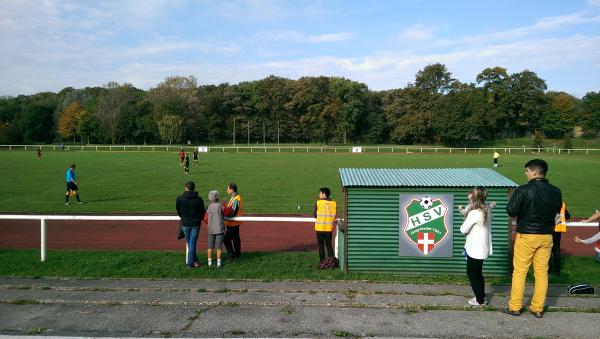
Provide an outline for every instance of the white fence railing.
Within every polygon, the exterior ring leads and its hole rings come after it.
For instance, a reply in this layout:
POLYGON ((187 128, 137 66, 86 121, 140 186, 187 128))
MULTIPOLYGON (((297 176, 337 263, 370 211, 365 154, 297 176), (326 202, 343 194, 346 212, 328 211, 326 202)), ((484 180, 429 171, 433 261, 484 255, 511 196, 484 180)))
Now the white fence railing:
MULTIPOLYGON (((0 220, 40 220, 40 256, 42 263, 46 258, 46 220, 63 220, 74 221, 78 220, 85 221, 148 221, 178 221, 181 219, 177 216, 109 216, 87 215, 18 215, 0 214, 0 220)), ((225 218, 226 220, 245 221, 274 222, 315 222, 316 219, 311 217, 251 217, 247 216, 245 217, 225 218)), ((598 223, 571 222, 567 222, 566 226, 593 227, 597 227, 598 223)), ((186 245, 186 253, 187 251, 187 243, 186 245)))
MULTIPOLYGON (((440 154, 473 154, 490 153, 496 151, 506 154, 546 153, 565 154, 593 154, 600 155, 600 148, 577 148, 569 149, 553 147, 483 147, 473 148, 465 147, 461 148, 439 147, 393 146, 360 146, 362 153, 388 153, 411 154, 415 153, 440 154)), ((183 148, 188 151, 192 150, 195 146, 177 145, 167 146, 159 145, 45 145, 0 145, 0 150, 10 150, 33 151, 40 148, 44 151, 80 151, 125 152, 175 152, 183 148)), ((356 146, 276 146, 246 145, 248 146, 207 146, 208 152, 249 153, 308 153, 312 152, 323 153, 357 153, 352 151, 356 146)))
MULTIPOLYGON (((0 220, 40 220, 40 256, 42 263, 46 258, 46 237, 47 231, 46 220, 91 221, 177 221, 181 219, 177 216, 108 216, 86 215, 0 215, 0 220)), ((225 220, 246 221, 273 222, 315 222, 315 218, 307 217, 251 217, 247 216, 245 217, 225 218, 225 220)), ((187 251, 187 243, 186 245, 186 253, 187 251)))

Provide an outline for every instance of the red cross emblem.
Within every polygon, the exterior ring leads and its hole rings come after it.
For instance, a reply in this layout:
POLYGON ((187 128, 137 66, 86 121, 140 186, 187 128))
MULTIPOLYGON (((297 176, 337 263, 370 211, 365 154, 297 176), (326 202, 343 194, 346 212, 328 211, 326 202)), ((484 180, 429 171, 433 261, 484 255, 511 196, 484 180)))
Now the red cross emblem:
POLYGON ((434 240, 435 238, 434 234, 432 233, 419 232, 418 235, 418 239, 417 244, 419 249, 422 253, 426 255, 433 249, 435 242, 434 240))

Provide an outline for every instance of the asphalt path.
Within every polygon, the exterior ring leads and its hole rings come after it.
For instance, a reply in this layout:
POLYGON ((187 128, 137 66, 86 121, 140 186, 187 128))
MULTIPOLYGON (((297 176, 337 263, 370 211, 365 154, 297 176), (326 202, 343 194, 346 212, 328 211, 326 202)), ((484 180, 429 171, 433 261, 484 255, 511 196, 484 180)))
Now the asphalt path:
MULTIPOLYGON (((551 286, 548 293, 547 310, 541 320, 526 312, 517 318, 498 311, 499 307, 506 304, 509 286, 487 286, 486 291, 491 305, 482 308, 469 306, 466 301, 473 296, 470 287, 444 284, 424 285, 354 282, 281 282, 190 280, 143 280, 34 279, 0 278, 0 335, 11 336, 25 335, 99 337, 390 337, 474 337, 511 338, 538 337, 559 338, 599 338, 600 295, 582 296, 566 295, 564 286, 551 286)), ((527 286, 526 305, 531 294, 531 286, 527 286)))

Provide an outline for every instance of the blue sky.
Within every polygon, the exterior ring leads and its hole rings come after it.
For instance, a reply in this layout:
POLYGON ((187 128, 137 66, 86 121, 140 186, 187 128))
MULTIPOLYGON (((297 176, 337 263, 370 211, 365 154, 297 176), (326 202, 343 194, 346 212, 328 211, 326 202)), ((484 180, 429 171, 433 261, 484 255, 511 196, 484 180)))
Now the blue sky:
POLYGON ((373 90, 400 88, 413 81, 416 72, 429 64, 440 62, 446 65, 455 78, 463 82, 474 82, 476 75, 486 67, 502 66, 512 74, 528 68, 546 80, 549 89, 568 92, 579 97, 590 91, 600 91, 600 0, 538 1, 432 1, 347 1, 195 0, 76 1, 66 0, 0 0, 0 95, 32 94, 43 91, 58 91, 65 87, 102 86, 110 81, 127 82, 146 90, 173 75, 194 75, 200 84, 235 83, 263 78, 271 74, 294 79, 304 76, 338 76, 365 83, 373 90))

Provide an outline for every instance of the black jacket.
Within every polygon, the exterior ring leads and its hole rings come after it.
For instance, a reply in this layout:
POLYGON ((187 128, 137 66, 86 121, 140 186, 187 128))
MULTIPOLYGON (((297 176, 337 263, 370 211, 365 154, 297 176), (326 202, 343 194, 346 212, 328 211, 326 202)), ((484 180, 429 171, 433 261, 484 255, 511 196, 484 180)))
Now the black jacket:
POLYGON ((530 180, 527 184, 519 186, 514 192, 506 208, 507 213, 513 217, 517 217, 517 232, 527 234, 552 234, 555 226, 555 215, 560 212, 562 204, 562 195, 560 189, 552 185, 546 179, 538 178, 530 180))
POLYGON ((181 226, 192 227, 199 227, 201 221, 204 216, 205 212, 205 206, 202 198, 199 197, 197 192, 193 191, 185 191, 182 196, 177 197, 176 204, 176 209, 178 214, 181 219, 180 224, 181 226))

